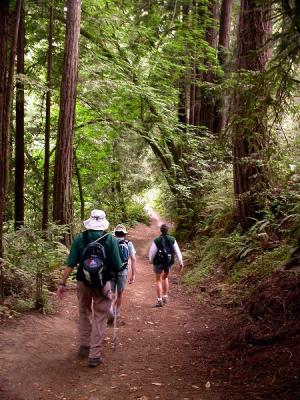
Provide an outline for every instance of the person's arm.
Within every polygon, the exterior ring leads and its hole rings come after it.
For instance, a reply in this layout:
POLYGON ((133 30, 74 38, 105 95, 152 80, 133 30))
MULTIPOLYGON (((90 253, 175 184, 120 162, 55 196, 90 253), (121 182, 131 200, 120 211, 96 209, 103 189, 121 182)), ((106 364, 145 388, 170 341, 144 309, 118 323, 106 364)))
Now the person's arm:
POLYGON ((57 293, 58 297, 62 300, 64 294, 68 278, 79 261, 80 257, 79 243, 80 237, 81 236, 77 235, 72 243, 69 255, 68 256, 66 264, 67 264, 64 270, 63 277, 61 281, 58 286, 57 293))
POLYGON ((136 251, 132 242, 130 241, 129 240, 128 245, 129 253, 131 269, 131 276, 129 279, 129 284, 130 284, 134 283, 136 276, 136 251))
POLYGON ((182 271, 183 267, 183 261, 182 254, 178 245, 177 241, 175 239, 174 246, 174 250, 180 266, 180 271, 182 271))
POLYGON ((158 250, 156 245, 153 241, 152 243, 149 251, 149 259, 150 263, 153 263, 154 258, 158 250))
POLYGON ((135 254, 134 254, 130 256, 131 264, 131 276, 129 280, 130 285, 131 284, 134 283, 136 275, 136 258, 135 254))

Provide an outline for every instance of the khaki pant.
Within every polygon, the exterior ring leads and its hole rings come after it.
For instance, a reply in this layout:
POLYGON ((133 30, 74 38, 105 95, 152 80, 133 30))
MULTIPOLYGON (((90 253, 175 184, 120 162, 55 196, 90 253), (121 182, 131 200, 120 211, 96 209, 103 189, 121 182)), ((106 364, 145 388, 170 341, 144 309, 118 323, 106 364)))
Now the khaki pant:
POLYGON ((90 346, 89 358, 93 358, 100 357, 101 344, 104 336, 106 327, 108 314, 111 304, 111 300, 104 296, 103 295, 101 289, 92 289, 88 287, 82 282, 78 281, 77 284, 77 294, 79 305, 79 336, 80 346, 90 346))

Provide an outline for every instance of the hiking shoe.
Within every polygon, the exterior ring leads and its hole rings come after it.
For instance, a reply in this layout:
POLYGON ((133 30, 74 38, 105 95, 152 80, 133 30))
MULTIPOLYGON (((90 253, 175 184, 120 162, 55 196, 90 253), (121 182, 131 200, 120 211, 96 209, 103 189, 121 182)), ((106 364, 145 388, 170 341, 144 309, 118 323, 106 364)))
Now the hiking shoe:
POLYGON ((161 300, 157 300, 157 304, 156 302, 155 307, 163 307, 163 301, 161 300))
POLYGON ((163 304, 167 304, 168 302, 168 296, 163 296, 162 298, 163 304))
POLYGON ((97 357, 95 358, 89 358, 88 361, 88 367, 92 368, 96 367, 102 363, 102 361, 101 357, 97 357))
POLYGON ((90 347, 88 346, 80 346, 78 352, 78 357, 81 358, 87 358, 89 354, 90 347))

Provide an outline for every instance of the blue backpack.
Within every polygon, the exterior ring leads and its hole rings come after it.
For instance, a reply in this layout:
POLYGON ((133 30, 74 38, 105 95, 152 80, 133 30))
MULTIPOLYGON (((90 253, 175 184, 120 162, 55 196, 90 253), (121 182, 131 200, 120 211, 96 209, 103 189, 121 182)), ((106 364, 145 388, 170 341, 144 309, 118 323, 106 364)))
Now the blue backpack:
POLYGON ((128 267, 128 261, 130 253, 129 252, 129 245, 128 247, 129 241, 125 239, 120 239, 122 240, 118 240, 119 244, 120 255, 122 263, 122 268, 119 270, 122 271, 128 267))

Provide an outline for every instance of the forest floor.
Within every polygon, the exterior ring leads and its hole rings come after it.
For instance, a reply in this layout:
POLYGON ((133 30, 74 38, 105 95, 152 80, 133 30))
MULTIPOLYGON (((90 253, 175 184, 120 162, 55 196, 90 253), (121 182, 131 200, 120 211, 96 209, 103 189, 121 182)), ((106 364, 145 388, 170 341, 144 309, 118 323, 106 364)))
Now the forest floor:
POLYGON ((230 333, 239 319, 237 310, 227 309, 212 303, 209 298, 200 302, 196 294, 183 287, 176 266, 170 278, 170 302, 162 308, 153 308, 156 299, 153 272, 147 258, 148 249, 152 239, 158 234, 158 219, 154 217, 151 226, 137 225, 129 234, 136 248, 138 273, 136 283, 128 285, 122 312, 121 321, 117 329, 117 347, 112 346, 112 328, 108 327, 103 345, 103 364, 93 369, 86 367, 86 361, 77 358, 77 303, 75 287, 70 287, 62 304, 53 296, 57 311, 51 315, 31 313, 3 324, 0 330, 0 400, 7 400, 128 400, 174 400, 203 400, 300 399, 297 371, 284 370, 289 359, 298 357, 297 352, 293 354, 291 348, 299 349, 299 343, 291 343, 289 347, 284 343, 257 348, 230 349, 230 333), (294 376, 285 376, 286 372, 294 376))

